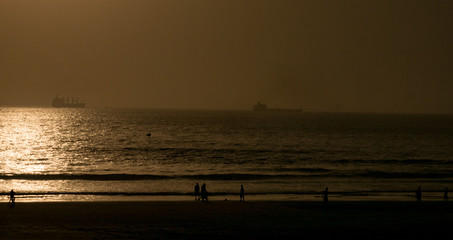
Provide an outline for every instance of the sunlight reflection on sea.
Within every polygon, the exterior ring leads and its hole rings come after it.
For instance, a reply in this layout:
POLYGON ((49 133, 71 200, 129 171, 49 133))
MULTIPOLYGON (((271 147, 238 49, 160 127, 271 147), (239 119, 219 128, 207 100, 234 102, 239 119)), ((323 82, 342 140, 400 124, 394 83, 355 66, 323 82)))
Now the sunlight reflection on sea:
POLYGON ((0 112, 0 191, 6 194, 12 189, 19 193, 27 194, 28 199, 111 199, 188 198, 195 182, 206 183, 214 198, 221 199, 237 192, 240 185, 244 184, 251 197, 259 199, 275 198, 298 199, 315 198, 327 185, 337 199, 368 199, 395 198, 409 198, 408 193, 421 184, 426 191, 439 192, 453 181, 451 174, 453 167, 453 117, 448 115, 433 115, 317 113, 259 113, 244 111, 192 111, 129 109, 95 109, 3 108, 0 112))

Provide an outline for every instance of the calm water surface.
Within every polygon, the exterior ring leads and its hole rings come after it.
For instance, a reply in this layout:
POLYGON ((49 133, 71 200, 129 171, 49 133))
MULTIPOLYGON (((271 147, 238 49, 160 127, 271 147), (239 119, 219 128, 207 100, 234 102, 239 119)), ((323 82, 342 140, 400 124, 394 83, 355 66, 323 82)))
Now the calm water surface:
POLYGON ((248 111, 193 111, 126 109, 98 109, 0 108, 0 191, 5 194, 13 189, 20 194, 18 201, 171 199, 178 200, 189 200, 195 182, 206 183, 213 199, 222 200, 226 198, 236 200, 240 185, 244 184, 248 199, 319 200, 321 190, 328 186, 333 200, 412 200, 416 187, 421 185, 426 200, 441 200, 444 187, 453 188, 453 115, 321 113, 259 113, 248 111))

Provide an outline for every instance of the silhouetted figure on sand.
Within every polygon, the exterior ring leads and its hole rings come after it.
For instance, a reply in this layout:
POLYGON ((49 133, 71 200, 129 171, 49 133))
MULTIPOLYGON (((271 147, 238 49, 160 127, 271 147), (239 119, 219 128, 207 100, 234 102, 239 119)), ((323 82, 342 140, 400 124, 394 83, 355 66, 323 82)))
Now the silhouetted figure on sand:
POLYGON ((240 194, 240 202, 245 202, 244 189, 243 185, 241 185, 240 194))
POLYGON ((326 187, 324 191, 322 193, 322 198, 324 203, 327 204, 328 202, 328 187, 326 187))
POLYGON ((208 201, 208 193, 206 189, 206 184, 203 183, 202 187, 201 185, 201 200, 204 201, 208 201))
POLYGON ((194 188, 194 193, 196 202, 198 200, 200 200, 200 188, 198 183, 197 182, 194 188))
POLYGON ((15 206, 15 193, 12 189, 10 192, 10 196, 8 204, 10 208, 14 208, 15 206))
POLYGON ((422 199, 421 192, 421 187, 419 186, 417 190, 415 196, 416 194, 416 200, 418 204, 421 204, 421 197, 422 199))
POLYGON ((444 194, 444 202, 447 203, 448 203, 448 189, 449 188, 445 187, 444 194))

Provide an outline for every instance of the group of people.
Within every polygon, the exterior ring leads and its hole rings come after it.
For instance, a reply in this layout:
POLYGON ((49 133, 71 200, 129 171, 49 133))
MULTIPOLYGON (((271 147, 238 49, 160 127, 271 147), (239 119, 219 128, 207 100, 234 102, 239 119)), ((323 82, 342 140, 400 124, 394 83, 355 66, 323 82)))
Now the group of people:
MULTIPOLYGON (((206 185, 204 182, 201 187, 201 191, 200 192, 200 187, 198 183, 197 182, 194 188, 194 192, 195 200, 198 201, 208 201, 208 193, 206 189, 206 185)), ((241 185, 240 192, 240 202, 245 202, 245 194, 243 185, 241 185)))
MULTIPOLYGON (((203 183, 201 187, 201 191, 200 192, 200 187, 198 183, 195 184, 194 190, 195 200, 198 201, 208 201, 208 194, 205 183, 203 183)), ((8 204, 10 208, 14 208, 15 206, 15 194, 14 190, 10 190, 10 196, 8 204)), ((418 204, 420 204, 422 199, 422 197, 421 186, 420 185, 416 191, 415 196, 418 204)), ((323 192, 322 191, 322 196, 323 202, 327 204, 328 202, 328 188, 327 186, 323 192)), ((241 185, 240 192, 240 202, 245 202, 245 194, 243 185, 241 185)), ((448 203, 448 188, 446 187, 445 186, 443 199, 445 203, 448 203)))
POLYGON ((197 182, 194 188, 195 198, 195 200, 202 201, 208 201, 208 193, 206 188, 206 184, 204 182, 201 187, 201 193, 200 191, 200 187, 198 183, 197 182))
MULTIPOLYGON (((200 188, 198 183, 196 183, 194 190, 195 200, 198 201, 208 201, 208 193, 206 189, 206 184, 203 183, 202 187, 201 185, 201 191, 200 193, 200 188)), ((420 185, 416 191, 415 195, 418 205, 419 203, 420 205, 422 197, 421 188, 420 185)), ((322 199, 325 204, 327 204, 329 200, 328 199, 329 191, 328 193, 328 188, 327 186, 323 192, 322 190, 322 199)), ((245 202, 245 196, 244 189, 243 185, 241 185, 240 192, 240 202, 245 202)), ((448 203, 448 188, 446 187, 445 186, 443 199, 445 203, 448 203)))

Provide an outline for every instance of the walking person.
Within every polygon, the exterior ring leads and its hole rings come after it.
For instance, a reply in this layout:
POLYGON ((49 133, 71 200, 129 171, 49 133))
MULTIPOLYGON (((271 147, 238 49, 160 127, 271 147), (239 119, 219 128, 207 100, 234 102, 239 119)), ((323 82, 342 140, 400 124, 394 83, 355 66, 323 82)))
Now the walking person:
POLYGON ((243 185, 241 185, 240 194, 240 202, 245 202, 244 189, 243 185))
POLYGON ((206 188, 206 184, 204 182, 203 185, 201 187, 201 201, 208 201, 208 193, 206 188))
POLYGON ((12 189, 10 192, 10 196, 8 204, 10 208, 14 208, 15 206, 15 193, 12 189))
POLYGON ((416 194, 416 198, 417 204, 421 204, 421 198, 422 200, 421 191, 421 187, 419 186, 417 190, 415 196, 416 194))
POLYGON ((324 191, 322 193, 322 197, 324 204, 327 204, 328 202, 328 187, 326 187, 324 191))
POLYGON ((445 187, 444 194, 444 203, 448 203, 448 189, 449 188, 445 187))
POLYGON ((199 201, 200 199, 200 188, 198 183, 197 182, 194 188, 195 201, 199 201))

